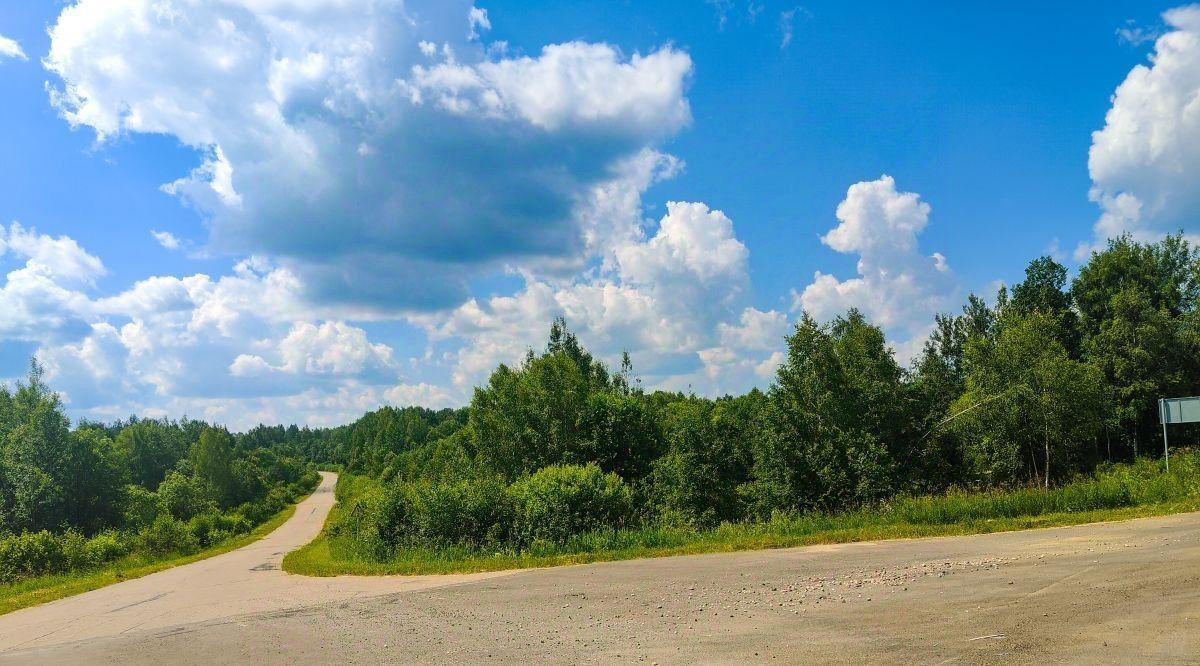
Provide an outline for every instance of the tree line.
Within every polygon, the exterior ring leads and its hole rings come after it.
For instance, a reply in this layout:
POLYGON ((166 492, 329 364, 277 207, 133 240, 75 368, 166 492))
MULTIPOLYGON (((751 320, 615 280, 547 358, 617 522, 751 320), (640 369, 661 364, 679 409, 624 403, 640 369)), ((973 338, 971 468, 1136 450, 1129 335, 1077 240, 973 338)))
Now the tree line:
POLYGON ((59 398, 44 382, 42 368, 34 361, 28 379, 13 390, 0 385, 0 583, 33 576, 92 568, 132 554, 145 558, 190 553, 251 530, 317 484, 317 475, 299 458, 279 454, 271 442, 234 436, 225 430, 199 421, 133 420, 108 424, 83 421, 73 430, 59 398))
MULTIPOLYGON (((97 540, 119 533, 151 550, 173 539, 197 545, 261 521, 264 511, 297 493, 314 465, 347 470, 339 495, 350 503, 331 524, 331 533, 348 537, 372 557, 388 557, 405 547, 530 548, 541 542, 560 543, 593 530, 652 524, 707 527, 728 521, 766 521, 781 513, 840 512, 949 490, 1057 486, 1109 463, 1159 453, 1158 397, 1200 394, 1200 252, 1177 234, 1151 244, 1120 236, 1090 258, 1073 276, 1050 256, 1030 261, 1022 281, 986 300, 972 294, 959 312, 938 315, 925 346, 907 368, 898 362, 881 329, 855 309, 825 324, 804 314, 781 343, 787 352, 769 389, 715 398, 643 389, 626 355, 614 370, 591 354, 561 318, 552 323, 546 346, 514 366, 500 365, 463 409, 383 408, 343 427, 323 429, 263 425, 238 435, 194 420, 81 423, 73 430, 36 367, 27 383, 0 391, 0 565, 35 535, 97 540)), ((1195 443, 1200 430, 1189 425, 1172 437, 1195 443)))
MULTIPOLYGON (((652 521, 703 526, 726 521, 766 520, 778 512, 841 511, 885 502, 894 497, 966 489, 1059 485, 1102 464, 1162 452, 1156 402, 1159 397, 1200 394, 1200 254, 1179 234, 1155 243, 1140 243, 1127 236, 1112 240, 1069 279, 1067 268, 1048 256, 1030 262, 1022 281, 987 301, 972 294, 960 312, 937 315, 933 332, 909 368, 899 365, 880 328, 854 309, 826 324, 804 314, 784 341, 786 356, 768 390, 712 399, 679 393, 643 391, 627 360, 615 372, 589 353, 561 319, 553 323, 546 348, 513 367, 500 365, 463 410, 382 409, 324 435, 324 459, 379 480, 348 523, 334 528, 352 532, 381 557, 404 545, 526 546, 538 539, 563 540, 582 530, 652 521)), ((1195 441, 1200 432, 1193 426, 1178 432, 1178 441, 1195 441)))

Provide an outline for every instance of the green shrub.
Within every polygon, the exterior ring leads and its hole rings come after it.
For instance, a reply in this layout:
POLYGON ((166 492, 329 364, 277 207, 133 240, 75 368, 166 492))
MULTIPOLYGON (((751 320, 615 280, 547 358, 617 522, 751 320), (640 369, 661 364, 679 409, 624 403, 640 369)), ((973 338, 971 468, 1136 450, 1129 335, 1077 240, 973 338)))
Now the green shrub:
POLYGON ((174 553, 185 554, 196 552, 199 548, 199 544, 188 528, 186 523, 166 515, 160 515, 153 524, 139 532, 136 537, 137 550, 156 555, 162 555, 174 553))
POLYGON ((141 486, 133 485, 127 485, 122 490, 121 504, 122 508, 122 521, 125 526, 136 530, 149 525, 154 522, 160 510, 157 494, 141 486))
POLYGON ((185 475, 178 472, 170 472, 158 487, 159 502, 165 511, 178 520, 186 521, 197 515, 217 510, 217 504, 214 498, 214 491, 207 482, 196 476, 185 475))
POLYGON ((7 583, 28 577, 63 571, 67 568, 67 559, 63 552, 62 541, 58 536, 46 530, 28 532, 0 539, 0 581, 7 583))
POLYGON ((232 536, 250 531, 252 524, 243 516, 232 514, 223 514, 215 512, 210 512, 193 517, 188 523, 188 530, 195 539, 201 546, 206 547, 219 543, 232 536))
POLYGON ((86 547, 89 552, 89 559, 98 564, 112 561, 129 553, 131 539, 127 536, 115 531, 107 531, 93 536, 87 543, 86 547))
POLYGON ((565 543, 571 536, 601 528, 620 528, 631 519, 633 504, 630 489, 616 474, 602 472, 594 463, 586 466, 564 465, 549 466, 517 481, 507 491, 514 510, 513 538, 519 545, 528 545, 540 540, 553 543, 565 543))
POLYGON ((62 555, 65 565, 64 570, 80 570, 90 568, 100 563, 91 557, 92 553, 87 548, 88 539, 80 533, 73 530, 57 535, 62 551, 62 555))
POLYGON ((461 546, 472 548, 500 545, 506 540, 511 514, 506 498, 504 485, 497 480, 479 479, 472 481, 399 483, 365 492, 349 506, 337 529, 343 533, 350 533, 363 551, 385 558, 401 546, 433 546, 442 547, 461 546))

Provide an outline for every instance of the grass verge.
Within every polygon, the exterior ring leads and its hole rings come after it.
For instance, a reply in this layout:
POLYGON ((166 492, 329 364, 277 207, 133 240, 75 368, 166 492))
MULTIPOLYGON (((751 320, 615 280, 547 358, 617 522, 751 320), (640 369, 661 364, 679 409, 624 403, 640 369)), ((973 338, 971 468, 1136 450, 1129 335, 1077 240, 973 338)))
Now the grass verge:
MULTIPOLYGON (((468 547, 433 548, 429 547, 402 548, 386 562, 370 558, 347 536, 330 537, 326 529, 315 541, 285 556, 282 569, 290 573, 315 576, 358 575, 417 575, 461 573, 555 566, 687 554, 711 553, 891 539, 978 534, 1063 526, 1200 511, 1200 451, 1180 455, 1181 470, 1177 471, 1174 455, 1171 474, 1158 473, 1154 461, 1141 461, 1134 465, 1120 465, 1101 475, 1052 490, 1031 489, 899 499, 887 507, 836 514, 782 515, 763 523, 725 523, 711 529, 658 525, 594 532, 577 536, 565 544, 537 544, 523 551, 488 552, 468 547)), ((369 480, 344 477, 338 501, 345 506, 372 484, 369 480)), ((342 517, 340 504, 330 513, 326 527, 342 517)))
POLYGON ((142 577, 156 572, 205 559, 231 551, 253 542, 272 532, 295 514, 296 504, 292 504, 250 532, 233 538, 200 552, 181 556, 170 556, 164 559, 157 559, 144 554, 132 554, 93 570, 41 576, 24 580, 8 585, 0 585, 0 615, 24 608, 83 593, 126 580, 142 577))

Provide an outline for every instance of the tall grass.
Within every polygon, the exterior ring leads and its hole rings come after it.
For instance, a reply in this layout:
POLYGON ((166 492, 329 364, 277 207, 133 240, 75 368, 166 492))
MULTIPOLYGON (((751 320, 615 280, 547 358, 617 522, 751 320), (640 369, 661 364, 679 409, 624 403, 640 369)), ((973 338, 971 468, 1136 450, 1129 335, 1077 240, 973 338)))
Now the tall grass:
MULTIPOLYGON (((335 530, 286 558, 285 570, 312 575, 450 573, 541 566, 688 553, 713 552, 891 538, 978 533, 1109 520, 1200 509, 1200 451, 1180 451, 1172 456, 1170 473, 1163 472, 1161 462, 1147 459, 1103 467, 1093 475, 1052 489, 1032 488, 978 492, 956 491, 937 496, 901 497, 879 506, 841 513, 776 513, 769 521, 726 523, 707 529, 651 522, 623 529, 601 529, 573 536, 562 543, 535 541, 522 548, 407 547, 382 560, 371 547, 335 530)), ((375 481, 347 476, 339 482, 340 502, 352 502, 356 494, 377 486, 375 481)), ((346 519, 331 515, 331 521, 346 519)))

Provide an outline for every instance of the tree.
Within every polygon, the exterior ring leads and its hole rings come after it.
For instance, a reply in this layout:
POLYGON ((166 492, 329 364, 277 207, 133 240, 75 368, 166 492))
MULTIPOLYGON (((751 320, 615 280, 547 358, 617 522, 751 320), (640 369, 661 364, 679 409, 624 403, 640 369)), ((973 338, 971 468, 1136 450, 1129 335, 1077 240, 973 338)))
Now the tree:
POLYGON ((186 521, 196 516, 217 510, 217 506, 213 496, 215 492, 204 480, 197 476, 186 475, 176 471, 170 471, 160 484, 157 493, 159 502, 163 509, 176 519, 186 521))
POLYGON ((50 390, 43 381, 43 369, 36 359, 31 362, 27 383, 19 384, 15 393, 9 394, 6 388, 0 391, 0 411, 0 464, 5 470, 0 484, 0 517, 4 518, 0 531, 55 529, 68 520, 65 491, 76 469, 72 463, 69 424, 58 395, 50 390))
POLYGON ((190 457, 195 474, 202 479, 214 490, 218 503, 224 507, 232 506, 240 496, 232 466, 232 444, 230 436, 225 430, 211 427, 202 431, 198 441, 192 446, 190 457))
POLYGON ((667 445, 666 453, 655 461, 652 479, 652 494, 657 510, 668 518, 699 525, 712 525, 719 521, 740 517, 736 487, 745 480, 746 465, 739 454, 739 441, 724 430, 736 426, 725 405, 694 397, 669 404, 663 413, 663 428, 667 445))
POLYGON ((940 427, 949 412, 951 406, 966 390, 965 348, 968 337, 968 320, 966 316, 938 315, 935 319, 935 328, 915 362, 909 393, 912 405, 914 458, 918 461, 920 469, 915 476, 916 486, 922 490, 931 491, 943 488, 960 480, 961 460, 959 443, 950 431, 940 427))
POLYGON ((112 441, 102 431, 91 429, 81 429, 70 433, 62 473, 65 518, 70 525, 86 533, 95 533, 119 521, 123 471, 112 441))
POLYGON ((1053 318, 1057 324, 1055 336, 1073 358, 1077 358, 1080 350, 1080 333, 1077 315, 1072 306, 1072 298, 1067 288, 1067 268, 1048 256, 1043 256, 1032 261, 1026 268, 1024 281, 1014 286, 1008 311, 1017 316, 1026 316, 1036 313, 1043 313, 1053 318))
POLYGON ((600 461, 615 469, 638 472, 645 466, 639 455, 621 447, 640 446, 653 439, 652 429, 647 428, 645 417, 631 402, 623 400, 628 385, 623 381, 615 388, 606 367, 583 348, 560 318, 552 326, 546 352, 539 356, 530 353, 519 368, 500 365, 489 379, 487 386, 476 389, 471 405, 469 421, 475 450, 482 464, 509 480, 552 464, 600 461), (629 435, 634 440, 629 442, 617 442, 612 437, 629 435), (600 394, 616 396, 612 400, 592 397, 600 394))
POLYGON ((616 473, 626 480, 641 479, 649 473, 651 464, 661 453, 661 436, 657 419, 640 396, 611 391, 597 391, 589 396, 582 424, 584 435, 580 448, 569 457, 571 462, 578 464, 594 462, 604 471, 616 473))
POLYGON ((892 450, 903 448, 895 421, 904 413, 900 392, 900 372, 884 343, 881 331, 867 323, 859 312, 853 310, 829 327, 821 327, 806 312, 787 341, 788 351, 786 362, 780 366, 763 415, 763 430, 754 443, 751 479, 741 491, 752 512, 762 516, 776 509, 839 508, 877 501, 894 491, 896 466, 892 450))
POLYGON ((1096 335, 1105 321, 1111 319, 1115 305, 1114 300, 1120 292, 1133 289, 1141 293, 1153 309, 1164 310, 1172 319, 1196 310, 1200 297, 1200 251, 1192 247, 1181 234, 1172 235, 1157 243, 1145 244, 1136 242, 1127 234, 1110 240, 1104 250, 1093 253, 1071 286, 1071 293, 1080 313, 1085 335, 1096 335))
POLYGON ((1141 244, 1126 235, 1110 241, 1106 249, 1093 254, 1072 285, 1072 294, 1081 314, 1085 357, 1102 371, 1109 388, 1109 423, 1120 439, 1136 452, 1138 445, 1157 437, 1157 399, 1164 396, 1193 394, 1200 391, 1200 349, 1194 324, 1200 295, 1200 253, 1178 234, 1157 243, 1141 244))
POLYGON ((977 479, 985 483, 1015 483, 1029 479, 1048 485, 1052 478, 1063 478, 1081 467, 1093 450, 1102 422, 1103 381, 1095 367, 1072 359, 1054 334, 1059 330, 1055 316, 1039 311, 1027 316, 1009 316, 996 340, 974 339, 966 347, 970 366, 966 392, 951 408, 954 429, 965 443, 968 463, 977 479))
POLYGON ((130 474, 130 481, 152 490, 156 489, 168 471, 187 455, 187 446, 181 431, 169 424, 151 420, 144 420, 132 424, 121 430, 116 439, 115 446, 130 474))

